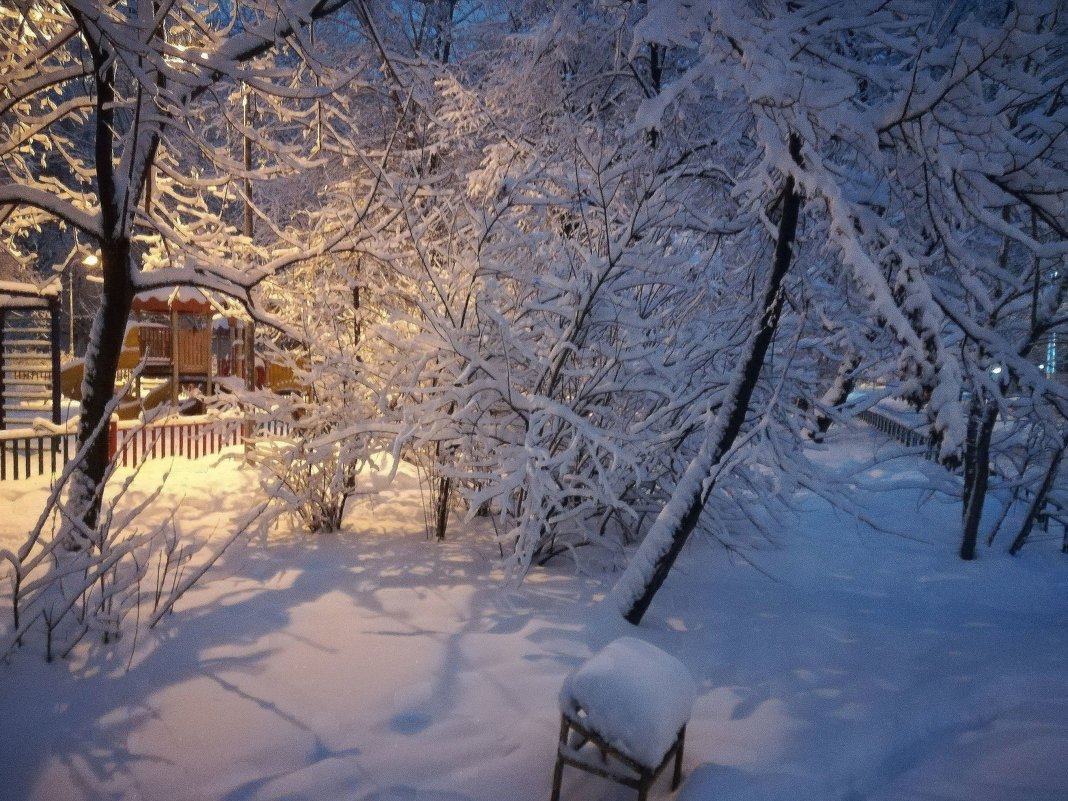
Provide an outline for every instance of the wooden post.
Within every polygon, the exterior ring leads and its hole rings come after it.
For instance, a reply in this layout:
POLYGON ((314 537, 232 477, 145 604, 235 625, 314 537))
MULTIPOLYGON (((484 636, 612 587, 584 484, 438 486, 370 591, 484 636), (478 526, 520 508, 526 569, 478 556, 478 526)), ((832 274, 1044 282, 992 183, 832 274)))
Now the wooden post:
POLYGON ((206 315, 207 329, 207 357, 206 374, 207 372, 205 394, 209 396, 213 394, 213 375, 214 339, 214 332, 212 314, 210 307, 206 315))
MULTIPOLYGON (((250 391, 255 390, 256 376, 254 349, 255 330, 253 321, 249 320, 245 325, 243 333, 244 345, 244 365, 246 388, 250 391)), ((246 413, 243 423, 244 447, 246 463, 251 461, 252 441, 255 431, 255 426, 251 413, 246 413)))
POLYGON ((171 394, 171 404, 175 411, 178 407, 178 401, 179 383, 180 375, 178 362, 179 354, 179 343, 178 312, 172 301, 170 311, 170 326, 171 340, 170 344, 171 356, 172 379, 171 394))
POLYGON ((4 340, 6 321, 6 310, 0 307, 0 431, 5 428, 6 383, 5 378, 5 351, 4 340))
POLYGON ((230 376, 243 379, 244 374, 243 359, 243 323, 238 327, 239 322, 236 318, 231 321, 230 344, 230 376))
POLYGON ((117 451, 118 439, 118 429, 116 419, 110 419, 108 426, 107 452, 109 460, 114 459, 117 451))
MULTIPOLYGON (((143 316, 141 311, 136 311, 134 318, 137 325, 138 355, 139 359, 144 357, 146 352, 146 345, 143 340, 143 330, 141 327, 143 316)), ((141 380, 141 371, 136 371, 135 386, 135 391, 138 398, 140 398, 142 393, 141 380)), ((126 343, 124 338, 124 348, 126 343)))
POLYGON ((60 340, 59 298, 49 298, 50 330, 51 382, 51 391, 52 421, 56 426, 61 422, 60 340))
POLYGON ((245 327, 245 352, 246 388, 251 391, 256 389, 256 380, 257 376, 256 369, 254 349, 255 337, 255 329, 254 322, 250 320, 245 327))

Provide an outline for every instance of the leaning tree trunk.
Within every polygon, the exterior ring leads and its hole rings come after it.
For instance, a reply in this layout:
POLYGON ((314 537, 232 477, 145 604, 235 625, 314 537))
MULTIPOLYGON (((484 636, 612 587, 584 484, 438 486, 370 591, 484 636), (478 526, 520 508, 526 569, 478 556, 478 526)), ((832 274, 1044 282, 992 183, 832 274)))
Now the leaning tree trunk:
MULTIPOLYGON (((611 593, 626 621, 638 625, 697 523, 714 483, 714 472, 739 435, 780 318, 783 302, 782 284, 790 266, 801 200, 792 176, 788 176, 784 187, 782 216, 779 222, 773 265, 762 298, 763 312, 754 323, 748 341, 748 351, 741 360, 722 401, 714 422, 695 458, 691 461, 668 502, 658 515, 638 550, 611 593)), ((792 134, 789 144, 790 155, 800 165, 800 139, 792 134)))
POLYGON ((1062 458, 1068 446, 1068 442, 1063 442, 1053 455, 1041 485, 1028 509, 1026 516, 1017 535, 1009 548, 1009 553, 1014 556, 1021 550, 1029 537, 1033 527, 1044 507, 1049 493, 1057 476, 1062 458))

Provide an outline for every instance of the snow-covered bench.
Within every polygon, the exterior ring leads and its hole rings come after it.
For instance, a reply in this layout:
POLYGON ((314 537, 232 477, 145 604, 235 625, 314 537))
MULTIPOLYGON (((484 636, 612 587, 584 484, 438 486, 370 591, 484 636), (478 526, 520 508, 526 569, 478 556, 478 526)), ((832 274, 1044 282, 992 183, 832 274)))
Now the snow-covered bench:
POLYGON ((553 777, 552 801, 559 800, 564 764, 569 765, 639 790, 638 801, 646 801, 648 789, 674 757, 673 791, 679 785, 686 727, 696 695, 696 686, 686 667, 676 658, 641 640, 625 637, 612 642, 589 659, 566 678, 558 698, 562 715, 557 759, 553 777))

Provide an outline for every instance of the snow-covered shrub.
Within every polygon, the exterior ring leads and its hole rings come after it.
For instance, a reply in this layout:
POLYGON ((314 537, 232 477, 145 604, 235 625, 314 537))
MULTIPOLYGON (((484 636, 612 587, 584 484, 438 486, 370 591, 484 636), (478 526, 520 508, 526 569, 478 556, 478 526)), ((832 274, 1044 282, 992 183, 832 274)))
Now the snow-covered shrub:
MULTIPOLYGON (((486 113, 485 96, 445 80, 434 146, 468 168, 462 182, 435 175, 432 195, 417 188, 393 201, 403 210, 403 224, 377 244, 381 251, 392 250, 391 266, 413 290, 407 316, 417 333, 409 342, 422 356, 410 361, 400 411, 406 453, 420 455, 437 506, 429 516, 440 536, 450 498, 461 497, 469 515, 487 511, 494 521, 507 564, 519 575, 537 561, 600 542, 619 560, 622 545, 640 535, 645 515, 654 509, 677 474, 688 437, 698 429, 725 374, 722 354, 740 314, 730 303, 740 287, 713 255, 720 235, 693 214, 716 195, 731 205, 720 179, 696 176, 679 152, 650 150, 644 139, 628 137, 595 120, 563 119, 543 133, 548 151, 515 141, 486 113)), ((508 92, 503 84, 480 91, 508 92)))
POLYGON ((289 437, 261 443, 256 452, 255 463, 266 468, 272 477, 268 484, 268 490, 275 499, 295 515, 309 532, 332 532, 340 529, 348 500, 356 491, 356 481, 361 462, 352 459, 337 445, 328 445, 317 448, 306 439, 310 432, 294 426, 289 437))
POLYGON ((637 534, 649 491, 673 476, 671 448, 680 445, 709 403, 705 367, 713 362, 719 342, 707 328, 715 323, 708 280, 695 242, 673 242, 671 232, 658 226, 681 212, 678 185, 636 154, 604 141, 575 154, 574 161, 517 187, 526 201, 506 210, 503 231, 538 230, 537 236, 494 236, 480 255, 480 270, 487 277, 478 297, 468 387, 471 397, 458 421, 467 438, 465 471, 479 482, 471 504, 489 503, 497 513, 500 535, 514 568, 522 572, 534 561, 596 541, 614 547, 637 534))
POLYGON ((566 18, 534 26, 493 70, 465 84, 463 69, 437 76, 433 115, 410 140, 424 150, 382 167, 383 215, 360 247, 382 262, 382 280, 393 287, 385 314, 409 330, 394 329, 395 343, 366 357, 387 381, 378 385, 392 402, 378 407, 382 425, 396 425, 398 452, 417 462, 428 482, 428 528, 442 536, 454 498, 461 500, 469 515, 490 513, 507 563, 520 576, 533 563, 592 544, 604 544, 617 561, 670 493, 725 385, 752 310, 753 258, 744 248, 764 248, 758 214, 739 215, 730 175, 752 157, 733 145, 718 145, 714 137, 738 131, 731 108, 671 123, 675 140, 627 129, 646 96, 640 81, 627 84, 607 102, 601 95, 628 58, 616 41, 629 24, 625 13, 608 8, 583 11, 582 30, 606 44, 604 48, 575 48, 566 18))
POLYGON ((337 531, 341 526, 349 499, 362 492, 360 475, 367 469, 377 472, 394 450, 397 427, 396 395, 399 390, 390 379, 389 355, 398 343, 390 338, 398 333, 385 317, 383 298, 391 291, 380 289, 381 276, 372 258, 339 258, 314 260, 263 286, 259 302, 274 324, 273 337, 261 354, 270 376, 278 366, 289 376, 279 393, 269 384, 253 392, 232 386, 232 394, 219 399, 221 405, 237 404, 250 418, 255 432, 248 458, 266 471, 265 490, 274 503, 272 515, 291 514, 310 532, 337 531))
MULTIPOLYGON (((162 493, 169 473, 143 498, 129 491, 145 462, 141 464, 101 502, 98 525, 89 530, 67 497, 70 479, 87 450, 84 445, 53 485, 45 506, 23 544, 15 551, 0 548, 0 562, 8 580, 0 597, 10 612, 10 622, 0 640, 0 658, 10 657, 18 648, 40 649, 48 661, 66 656, 84 640, 92 647, 109 647, 130 636, 135 643, 139 627, 155 625, 238 537, 242 536, 260 512, 256 508, 212 550, 197 554, 195 570, 190 563, 198 549, 183 540, 176 520, 177 510, 161 524, 141 525, 141 516, 162 493)), ((109 465, 109 477, 116 467, 109 465)))

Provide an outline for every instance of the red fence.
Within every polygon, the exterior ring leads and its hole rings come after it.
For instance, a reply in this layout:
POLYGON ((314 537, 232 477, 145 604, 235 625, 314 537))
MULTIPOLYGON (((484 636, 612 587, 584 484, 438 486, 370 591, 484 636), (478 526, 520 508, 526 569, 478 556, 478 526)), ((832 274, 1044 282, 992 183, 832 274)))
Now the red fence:
POLYGON ((172 418, 164 421, 142 424, 135 422, 112 422, 109 431, 109 457, 125 467, 135 466, 150 458, 182 457, 194 459, 219 453, 224 447, 239 444, 242 440, 242 420, 237 418, 172 418))
MULTIPOLYGON (((135 421, 111 422, 108 433, 109 457, 125 467, 135 466, 150 458, 180 457, 194 459, 219 453, 225 447, 243 442, 242 427, 244 422, 241 418, 201 416, 197 417, 174 417, 146 423, 135 421)), ((41 433, 28 431, 0 431, 0 480, 16 480, 58 473, 77 452, 75 431, 41 433)))

